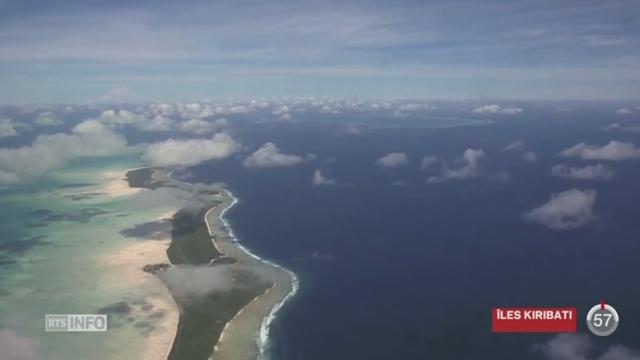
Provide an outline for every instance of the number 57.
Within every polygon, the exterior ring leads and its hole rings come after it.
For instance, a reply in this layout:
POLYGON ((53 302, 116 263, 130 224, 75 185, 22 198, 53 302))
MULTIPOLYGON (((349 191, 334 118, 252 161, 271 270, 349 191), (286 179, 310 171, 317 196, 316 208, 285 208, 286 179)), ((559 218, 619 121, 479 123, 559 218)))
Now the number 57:
POLYGON ((608 327, 610 321, 613 315, 609 313, 605 313, 603 314, 599 313, 594 315, 593 321, 593 325, 596 327, 600 327, 604 325, 606 327, 608 327), (607 318, 604 321, 603 318, 607 318))

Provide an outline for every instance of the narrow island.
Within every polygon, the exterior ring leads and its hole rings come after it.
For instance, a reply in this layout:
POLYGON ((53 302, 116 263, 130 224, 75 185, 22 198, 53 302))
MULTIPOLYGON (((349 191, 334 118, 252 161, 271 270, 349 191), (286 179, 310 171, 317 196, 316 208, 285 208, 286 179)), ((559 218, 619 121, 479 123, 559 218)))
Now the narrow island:
POLYGON ((178 210, 172 218, 172 237, 167 252, 170 263, 146 264, 142 270, 155 274, 168 288, 180 311, 178 327, 168 360, 206 360, 212 358, 219 360, 255 360, 265 356, 269 326, 278 310, 297 290, 297 280, 295 274, 277 265, 259 258, 241 245, 234 236, 232 230, 224 218, 224 213, 237 202, 231 193, 224 188, 203 190, 191 184, 171 179, 164 168, 147 167, 128 171, 126 177, 131 188, 157 189, 163 186, 194 193, 198 200, 178 210))

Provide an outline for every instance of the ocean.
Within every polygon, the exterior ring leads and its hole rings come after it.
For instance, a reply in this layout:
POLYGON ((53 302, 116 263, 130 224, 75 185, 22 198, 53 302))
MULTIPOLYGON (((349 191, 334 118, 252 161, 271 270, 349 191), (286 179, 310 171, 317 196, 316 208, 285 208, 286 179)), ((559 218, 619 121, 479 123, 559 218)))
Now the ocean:
POLYGON ((227 215, 239 240, 255 253, 293 270, 300 277, 301 289, 297 296, 282 309, 272 326, 270 351, 273 359, 537 359, 545 357, 537 348, 555 335, 492 334, 490 308, 510 306, 577 306, 580 319, 577 332, 588 333, 583 318, 590 307, 604 299, 620 311, 623 324, 610 339, 594 339, 596 349, 615 344, 634 346, 640 324, 632 319, 640 317, 639 288, 633 284, 640 247, 635 221, 640 193, 636 191, 640 170, 634 161, 608 163, 617 175, 611 181, 581 181, 551 177, 551 167, 557 164, 580 164, 580 160, 560 158, 557 153, 580 142, 605 144, 613 139, 634 142, 635 134, 606 132, 601 128, 611 122, 611 115, 593 108, 570 112, 529 111, 523 120, 500 119, 490 124, 478 123, 429 126, 429 119, 387 119, 384 127, 358 119, 359 135, 342 131, 354 118, 304 119, 290 123, 250 124, 234 127, 234 135, 251 149, 271 141, 286 153, 314 154, 313 160, 287 168, 246 168, 235 158, 191 167, 192 182, 226 182, 240 202, 227 215), (568 231, 553 230, 523 221, 523 213, 548 201, 551 194, 574 188, 597 190, 596 220, 581 228, 568 231), (434 170, 420 168, 423 155, 435 155, 454 164, 467 148, 484 150, 478 177, 427 183, 434 170), (389 152, 405 152, 409 164, 392 169, 376 166, 376 159, 389 152), (522 152, 503 149, 518 140, 540 157, 536 162, 523 161, 522 152), (337 182, 331 186, 313 186, 311 176, 319 168, 337 182))
MULTIPOLYGON (((514 306, 577 306, 579 319, 578 332, 588 337, 590 346, 599 354, 617 344, 634 348, 640 328, 640 290, 634 281, 640 249, 637 205, 640 201, 638 160, 590 161, 558 156, 561 151, 580 143, 605 145, 612 140, 637 144, 638 133, 603 129, 619 119, 606 107, 579 103, 572 111, 557 111, 554 104, 525 104, 526 111, 518 117, 495 115, 469 115, 469 111, 433 110, 435 115, 394 116, 355 112, 295 115, 294 121, 266 121, 259 116, 239 114, 225 130, 242 144, 242 150, 227 158, 175 171, 178 178, 193 182, 224 182, 239 202, 224 215, 240 242, 258 256, 295 271, 301 285, 298 293, 281 308, 270 327, 268 353, 270 360, 345 359, 550 359, 545 350, 556 334, 495 334, 491 332, 491 308, 514 306), (556 230, 525 221, 524 213, 549 201, 551 195, 574 189, 598 194, 589 223, 572 230, 556 230), (620 328, 609 338, 590 336, 583 320, 589 308, 603 300, 615 307, 621 316, 620 328), (261 168, 242 166, 246 155, 270 141, 284 153, 301 155, 304 160, 293 166, 261 168), (605 164, 615 175, 607 180, 578 180, 551 176, 553 165, 579 166, 605 164), (394 152, 407 154, 397 167, 382 167, 377 159, 394 152), (325 176, 325 186, 312 183, 316 170, 325 176), (466 169, 453 175, 450 169, 466 169)), ((161 192, 123 196, 108 195, 104 173, 142 165, 139 152, 110 158, 77 160, 34 182, 0 189, 0 227, 0 308, 0 339, 16 340, 37 358, 66 359, 89 352, 116 359, 141 358, 147 349, 162 349, 163 342, 149 335, 170 326, 169 313, 144 300, 167 298, 167 292, 151 275, 141 273, 137 256, 153 250, 162 257, 165 245, 140 240, 157 227, 158 218, 182 205, 175 198, 161 192), (95 313, 109 313, 115 325, 106 338, 95 334, 48 334, 43 331, 45 313, 95 313), (145 276, 147 286, 131 286, 145 276)), ((150 133, 129 129, 124 133, 132 146, 178 136, 173 133, 150 133)))

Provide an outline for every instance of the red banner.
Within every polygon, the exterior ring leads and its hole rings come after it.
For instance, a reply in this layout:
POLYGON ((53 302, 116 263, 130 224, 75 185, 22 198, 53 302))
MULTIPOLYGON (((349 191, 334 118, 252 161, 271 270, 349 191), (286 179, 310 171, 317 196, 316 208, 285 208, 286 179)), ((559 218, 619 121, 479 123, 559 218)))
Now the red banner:
POLYGON ((492 331, 498 333, 569 333, 576 332, 577 326, 577 311, 575 307, 559 308, 544 308, 494 308, 492 312, 492 331))

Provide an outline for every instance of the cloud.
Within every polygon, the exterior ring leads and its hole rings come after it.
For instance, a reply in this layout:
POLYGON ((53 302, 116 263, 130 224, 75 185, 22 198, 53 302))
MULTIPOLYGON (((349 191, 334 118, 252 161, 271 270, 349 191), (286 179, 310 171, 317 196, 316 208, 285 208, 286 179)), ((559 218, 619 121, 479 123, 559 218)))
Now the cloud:
POLYGON ((292 118, 291 113, 290 115, 291 108, 287 105, 282 105, 274 110, 271 114, 278 116, 282 120, 291 120, 292 118))
POLYGON ((70 159, 82 157, 95 157, 115 155, 127 151, 127 143, 123 136, 112 131, 96 120, 87 120, 75 126, 70 134, 60 133, 49 135, 39 135, 31 145, 15 148, 0 148, 0 181, 7 183, 14 183, 18 180, 22 181, 33 177, 40 176, 53 169, 61 167, 70 159))
POLYGON ((426 181, 430 183, 440 182, 452 179, 465 179, 477 177, 481 174, 480 167, 480 161, 486 157, 482 149, 467 149, 459 161, 459 165, 456 167, 445 167, 440 175, 431 177, 426 181))
POLYGON ((139 121, 141 117, 129 111, 125 110, 116 110, 110 109, 102 112, 95 120, 100 122, 111 128, 116 128, 121 127, 125 125, 129 125, 134 124, 139 121))
POLYGON ((225 133, 219 133, 214 135, 211 139, 200 139, 178 140, 171 139, 149 145, 143 157, 147 161, 156 166, 189 166, 198 164, 205 161, 226 158, 238 150, 240 146, 231 136, 225 133))
POLYGON ((275 144, 268 142, 246 158, 243 162, 243 165, 247 167, 285 167, 299 164, 305 161, 305 160, 302 156, 286 154, 282 153, 275 144))
POLYGON ((575 188, 557 194, 553 194, 548 202, 523 214, 523 218, 528 222, 542 225, 554 230, 569 230, 579 228, 596 219, 593 209, 596 201, 597 192, 593 190, 587 190, 583 191, 575 188))
POLYGON ((543 355, 546 360, 640 360, 640 353, 636 350, 630 349, 620 345, 614 345, 604 349, 595 346, 589 336, 582 334, 559 334, 547 342, 542 344, 537 344, 533 346, 533 350, 543 355))
POLYGON ((616 122, 603 127, 604 130, 613 131, 617 131, 636 132, 640 132, 640 126, 624 126, 619 123, 616 122))
POLYGON ((101 96, 100 100, 104 102, 111 102, 122 101, 130 97, 131 93, 130 89, 126 87, 116 87, 109 90, 102 96, 101 96))
POLYGON ((199 118, 195 118, 179 123, 177 128, 185 132, 190 132, 196 134, 202 134, 211 133, 219 129, 228 125, 228 121, 224 118, 213 121, 207 121, 199 118))
POLYGON ((584 143, 580 143, 570 148, 564 150, 558 155, 565 157, 576 157, 588 160, 604 160, 615 161, 640 158, 640 150, 630 143, 615 141, 611 141, 606 146, 590 145, 584 143))
POLYGON ((442 161, 443 160, 438 157, 433 155, 425 155, 422 160, 421 163, 421 169, 425 170, 429 168, 435 164, 442 161))
POLYGON ((158 277, 162 280, 181 304, 185 304, 194 303, 202 299, 208 294, 218 291, 228 291, 234 287, 234 275, 232 270, 225 267, 203 266, 197 266, 176 266, 164 271, 158 273, 158 277))
POLYGON ((33 360, 38 359, 37 348, 37 342, 33 339, 20 336, 11 329, 4 329, 0 330, 0 352, 2 355, 2 359, 7 360, 33 360))
POLYGON ((596 164, 578 168, 573 167, 569 167, 565 165, 555 165, 552 169, 552 175, 557 177, 584 180, 605 180, 613 178, 614 174, 609 168, 601 164, 596 164))
POLYGON ((360 135, 363 133, 362 129, 361 129, 357 126, 354 124, 350 123, 346 125, 345 126, 340 132, 341 134, 352 135, 360 135))
POLYGON ((149 116, 138 114, 125 110, 118 110, 110 109, 103 112, 95 119, 112 128, 118 128, 126 126, 134 126, 143 131, 167 131, 172 130, 174 126, 174 122, 166 115, 161 110, 159 114, 148 114, 149 116))
POLYGON ((556 336, 543 345, 535 345, 533 349, 543 354, 548 360, 587 360, 592 345, 587 335, 581 335, 561 334, 556 336))
POLYGON ((527 151, 524 141, 519 140, 510 144, 503 148, 503 151, 516 151, 522 153, 522 159, 528 162, 534 162, 538 161, 539 157, 535 152, 531 151, 527 151))
POLYGON ((525 153, 522 156, 523 159, 528 162, 534 162, 538 161, 539 157, 538 156, 535 152, 530 151, 525 153))
POLYGON ((525 144, 525 142, 521 140, 519 140, 510 144, 503 148, 503 151, 519 150, 524 148, 525 144))
POLYGON ((622 109, 618 109, 616 112, 617 115, 627 115, 632 114, 632 111, 630 109, 626 108, 620 108, 622 109))
POLYGON ((62 121, 58 119, 56 115, 50 111, 44 111, 46 112, 39 113, 34 121, 37 124, 41 126, 54 126, 61 125, 62 121))
POLYGON ((499 105, 493 104, 491 105, 485 105, 478 107, 473 110, 473 113, 482 114, 505 114, 512 115, 522 113, 523 109, 515 107, 503 107, 499 105))
POLYGON ((173 121, 169 118, 165 116, 161 115, 157 115, 152 118, 149 118, 145 121, 138 123, 137 125, 140 130, 147 131, 170 131, 174 125, 173 121))
POLYGON ((335 185, 336 181, 335 180, 330 178, 326 175, 325 175, 321 169, 317 169, 314 173, 312 179, 312 184, 317 186, 328 185, 335 185))
POLYGON ((7 118, 1 118, 0 121, 0 138, 4 138, 11 137, 19 135, 18 134, 14 127, 14 125, 11 119, 7 118))
POLYGON ((376 160, 376 164, 383 167, 390 168, 406 165, 408 162, 408 158, 406 154, 398 152, 394 152, 385 155, 376 160))

